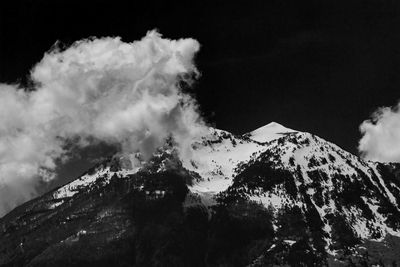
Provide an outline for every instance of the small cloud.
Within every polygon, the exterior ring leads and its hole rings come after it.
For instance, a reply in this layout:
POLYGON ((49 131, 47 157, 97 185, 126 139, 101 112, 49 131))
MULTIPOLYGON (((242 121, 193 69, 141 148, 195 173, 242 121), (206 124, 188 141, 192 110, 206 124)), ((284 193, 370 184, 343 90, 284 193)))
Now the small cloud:
POLYGON ((388 107, 382 107, 372 114, 371 119, 364 121, 360 126, 360 130, 363 136, 359 142, 359 146, 358 149, 363 157, 369 160, 384 162, 400 162, 400 109, 399 111, 400 104, 392 108, 388 107))

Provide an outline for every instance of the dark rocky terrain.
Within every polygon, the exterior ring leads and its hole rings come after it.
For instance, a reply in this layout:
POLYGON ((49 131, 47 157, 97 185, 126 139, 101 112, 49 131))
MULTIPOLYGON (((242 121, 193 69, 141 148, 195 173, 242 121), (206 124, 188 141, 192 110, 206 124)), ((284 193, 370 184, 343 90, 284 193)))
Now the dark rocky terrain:
POLYGON ((0 219, 0 266, 237 266, 400 266, 400 165, 367 162, 312 134, 294 131, 273 123, 243 136, 236 136, 224 131, 214 130, 193 145, 194 153, 192 158, 181 159, 170 146, 163 147, 147 162, 137 169, 127 166, 126 161, 116 156, 96 166, 72 182, 18 207, 0 219))

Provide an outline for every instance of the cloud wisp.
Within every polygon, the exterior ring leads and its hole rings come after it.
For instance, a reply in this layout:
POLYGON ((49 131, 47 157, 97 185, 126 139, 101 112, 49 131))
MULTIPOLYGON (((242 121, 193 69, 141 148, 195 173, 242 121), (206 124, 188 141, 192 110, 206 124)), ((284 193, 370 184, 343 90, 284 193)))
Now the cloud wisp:
POLYGON ((178 151, 185 154, 190 148, 191 139, 203 130, 204 124, 198 112, 195 100, 190 96, 182 92, 179 83, 188 82, 198 73, 192 60, 199 49, 199 43, 193 39, 170 40, 164 38, 157 32, 151 31, 142 40, 131 43, 125 43, 119 38, 95 38, 78 41, 65 50, 55 49, 45 54, 43 58, 31 71, 31 78, 34 84, 33 90, 28 90, 17 85, 0 84, 0 216, 22 202, 34 197, 37 193, 35 189, 41 182, 54 179, 57 163, 68 160, 68 143, 73 142, 77 145, 83 147, 94 144, 99 141, 118 145, 124 153, 140 152, 146 159, 171 135, 177 142, 178 151))

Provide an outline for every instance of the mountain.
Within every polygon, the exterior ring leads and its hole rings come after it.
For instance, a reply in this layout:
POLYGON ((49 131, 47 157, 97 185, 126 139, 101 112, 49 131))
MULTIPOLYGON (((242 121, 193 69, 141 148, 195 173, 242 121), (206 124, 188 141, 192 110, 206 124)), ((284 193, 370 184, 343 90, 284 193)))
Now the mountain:
POLYGON ((192 153, 181 159, 170 140, 145 163, 139 155, 117 155, 94 167, 72 182, 18 207, 0 219, 0 266, 78 266, 85 265, 108 266, 339 266, 396 266, 400 264, 400 165, 365 161, 333 144, 312 134, 289 129, 277 123, 271 123, 249 133, 239 136, 221 130, 210 128, 208 133, 192 143, 192 153), (141 167, 132 168, 131 161, 140 162, 141 167))

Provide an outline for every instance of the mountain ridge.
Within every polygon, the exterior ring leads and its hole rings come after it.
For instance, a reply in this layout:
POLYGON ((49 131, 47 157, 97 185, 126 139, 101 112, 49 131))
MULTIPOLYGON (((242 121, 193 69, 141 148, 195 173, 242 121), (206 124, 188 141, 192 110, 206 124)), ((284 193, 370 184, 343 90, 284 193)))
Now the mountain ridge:
MULTIPOLYGON (((132 168, 131 161, 140 162, 140 155, 117 156, 98 165, 77 179, 15 209, 0 220, 3 231, 0 235, 9 241, 21 231, 30 233, 29 225, 33 223, 40 228, 40 220, 49 221, 54 215, 60 225, 70 225, 71 217, 82 216, 90 221, 90 216, 68 212, 69 209, 80 209, 73 203, 87 203, 87 213, 105 214, 102 199, 111 195, 118 199, 137 194, 143 196, 145 202, 164 201, 178 186, 179 200, 177 206, 182 208, 185 219, 192 210, 205 210, 211 229, 221 214, 228 214, 229 221, 252 220, 246 217, 251 206, 257 223, 249 222, 255 229, 241 229, 245 232, 260 229, 251 237, 256 240, 264 238, 263 244, 253 248, 258 252, 245 262, 254 266, 290 265, 293 255, 301 254, 313 264, 322 265, 370 264, 381 261, 388 264, 400 262, 398 253, 381 253, 385 246, 395 250, 400 248, 400 181, 398 164, 387 164, 365 161, 330 142, 309 133, 292 130, 277 123, 271 123, 243 135, 234 135, 226 131, 210 128, 208 134, 193 142, 191 158, 181 159, 170 143, 157 151, 149 162, 141 162, 141 167, 132 168), (90 204, 87 199, 96 199, 95 204, 90 204), (172 185, 168 185, 169 177, 174 181, 172 185), (381 251, 377 255, 373 251, 381 251)), ((57 243, 73 238, 79 244, 85 230, 78 227, 57 243)), ((230 262, 223 254, 212 256, 207 264, 215 265, 214 259, 230 262)), ((131 225, 143 219, 124 213, 131 225)), ((0 257, 0 264, 12 264, 11 260, 0 257)), ((7 244, 0 242, 0 252, 7 248, 7 244)), ((130 209, 135 215, 136 204, 132 203, 130 209)), ((134 235, 128 226, 119 227, 134 235)), ((37 255, 32 260, 20 255, 20 259, 34 261, 37 255)), ((97 235, 93 229, 93 236, 97 235)))

